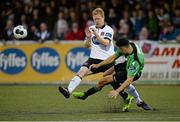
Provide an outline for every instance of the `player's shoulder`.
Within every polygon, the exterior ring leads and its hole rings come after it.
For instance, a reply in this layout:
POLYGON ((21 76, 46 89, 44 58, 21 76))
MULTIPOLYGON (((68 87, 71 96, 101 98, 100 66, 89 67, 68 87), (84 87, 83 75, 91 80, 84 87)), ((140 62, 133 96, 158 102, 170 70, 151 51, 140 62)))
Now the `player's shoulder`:
POLYGON ((110 25, 105 25, 105 29, 109 31, 113 31, 112 27, 108 26, 110 25))
POLYGON ((110 29, 112 29, 112 27, 110 27, 110 26, 106 24, 105 27, 105 28, 110 29))

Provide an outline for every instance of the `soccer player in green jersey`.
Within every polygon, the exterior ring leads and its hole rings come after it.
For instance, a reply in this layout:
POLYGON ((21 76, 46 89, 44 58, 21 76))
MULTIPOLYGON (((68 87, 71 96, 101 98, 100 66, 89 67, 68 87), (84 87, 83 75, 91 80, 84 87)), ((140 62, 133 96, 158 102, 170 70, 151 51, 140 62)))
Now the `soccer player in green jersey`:
MULTIPOLYGON (((144 57, 143 53, 139 47, 134 43, 130 43, 128 39, 123 38, 116 41, 116 45, 118 48, 114 55, 110 56, 110 57, 98 64, 93 64, 89 67, 92 68, 98 68, 98 67, 106 65, 115 61, 120 57, 123 55, 126 61, 125 66, 123 71, 120 67, 121 66, 115 64, 114 68, 115 72, 115 74, 111 74, 104 77, 100 80, 96 86, 96 87, 91 88, 87 91, 83 93, 81 92, 74 93, 73 97, 74 96, 77 98, 81 99, 85 99, 89 96, 101 90, 105 85, 110 84, 116 86, 116 89, 109 92, 109 96, 115 98, 118 96, 119 92, 120 92, 127 89, 128 91, 128 87, 131 85, 132 87, 132 82, 137 80, 140 78, 144 65, 144 57)), ((151 107, 146 103, 139 98, 139 95, 138 98, 139 100, 136 101, 137 106, 141 107, 145 110, 151 110, 151 107)), ((133 90, 130 91, 133 92, 133 90)))

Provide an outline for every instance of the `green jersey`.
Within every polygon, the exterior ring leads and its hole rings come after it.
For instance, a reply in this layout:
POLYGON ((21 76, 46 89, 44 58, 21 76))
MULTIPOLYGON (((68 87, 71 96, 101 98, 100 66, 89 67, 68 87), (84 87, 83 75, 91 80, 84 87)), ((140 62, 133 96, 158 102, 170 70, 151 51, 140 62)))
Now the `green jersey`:
POLYGON ((136 44, 132 43, 129 44, 131 44, 133 48, 133 52, 131 54, 127 55, 122 54, 118 48, 117 51, 115 53, 116 56, 119 57, 123 55, 125 56, 126 60, 126 65, 127 77, 131 77, 137 75, 139 75, 141 72, 144 66, 144 55, 142 51, 136 44))

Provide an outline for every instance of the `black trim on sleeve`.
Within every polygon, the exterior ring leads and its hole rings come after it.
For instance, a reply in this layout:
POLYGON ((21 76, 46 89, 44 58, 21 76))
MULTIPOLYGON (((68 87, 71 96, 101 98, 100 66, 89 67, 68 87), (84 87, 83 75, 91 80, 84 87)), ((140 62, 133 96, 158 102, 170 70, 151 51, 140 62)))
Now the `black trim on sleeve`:
POLYGON ((107 37, 104 37, 104 39, 108 39, 111 43, 111 39, 107 37))

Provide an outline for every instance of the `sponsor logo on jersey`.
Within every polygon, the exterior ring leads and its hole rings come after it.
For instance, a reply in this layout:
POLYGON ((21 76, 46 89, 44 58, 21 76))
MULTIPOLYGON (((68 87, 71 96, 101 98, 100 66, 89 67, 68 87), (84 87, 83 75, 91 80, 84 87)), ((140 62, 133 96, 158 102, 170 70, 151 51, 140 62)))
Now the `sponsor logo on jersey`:
POLYGON ((101 32, 101 34, 99 35, 104 36, 105 32, 101 32))
POLYGON ((19 49, 13 48, 10 48, 6 49, 0 53, 0 70, 5 73, 10 74, 17 74, 24 70, 25 66, 26 68, 27 61, 26 54, 25 56, 24 52, 19 49))
POLYGON ((86 49, 87 48, 78 47, 76 48, 74 48, 68 51, 67 55, 66 53, 65 61, 66 65, 68 68, 70 70, 75 73, 79 71, 80 68, 85 62, 86 61, 88 60, 90 54, 90 50, 86 49))
POLYGON ((132 73, 136 72, 137 69, 135 65, 137 63, 133 62, 131 66, 129 67, 129 71, 132 73))
POLYGON ((110 33, 106 33, 105 36, 111 38, 112 36, 112 34, 110 33))
POLYGON ((53 49, 51 48, 46 47, 44 48, 39 48, 33 52, 33 53, 31 57, 31 64, 33 69, 38 72, 44 74, 51 73, 53 72, 59 67, 60 63, 60 57, 58 53, 53 49))
POLYGON ((92 41, 95 45, 99 45, 100 44, 95 36, 92 37, 92 41))

